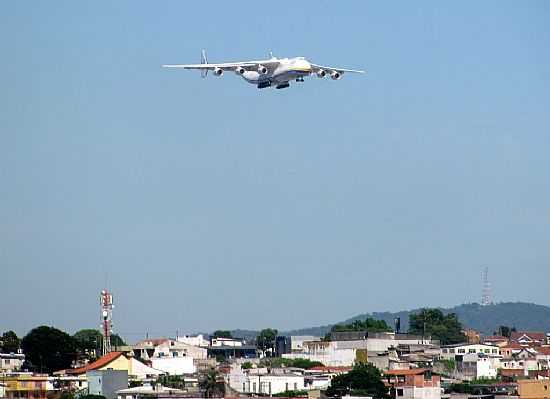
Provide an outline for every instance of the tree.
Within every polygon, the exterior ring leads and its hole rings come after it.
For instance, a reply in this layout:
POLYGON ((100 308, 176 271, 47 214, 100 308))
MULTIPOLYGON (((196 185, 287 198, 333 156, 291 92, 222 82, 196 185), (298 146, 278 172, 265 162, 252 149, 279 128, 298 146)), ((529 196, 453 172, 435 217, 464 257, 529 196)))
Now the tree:
POLYGON ((75 340, 79 352, 91 354, 93 350, 95 353, 99 353, 101 349, 103 336, 98 330, 94 329, 84 329, 76 332, 73 336, 75 340))
POLYGON ((1 352, 8 353, 17 353, 20 348, 21 342, 16 333, 12 330, 3 333, 1 339, 0 337, 1 344, 0 348, 1 352))
POLYGON ((388 389, 386 388, 379 370, 371 364, 358 364, 349 373, 336 376, 332 380, 331 385, 327 390, 327 396, 344 396, 348 393, 354 396, 369 396, 378 399, 389 399, 388 389))
POLYGON ((200 380, 199 384, 200 388, 204 390, 204 394, 206 398, 209 398, 217 396, 224 396, 225 392, 224 384, 223 379, 220 378, 217 371, 212 367, 200 380))
POLYGON ((213 338, 233 338, 230 330, 216 330, 212 335, 213 338))
POLYGON ((259 334, 257 338, 257 344, 258 348, 265 352, 273 353, 274 351, 275 342, 278 332, 276 329, 267 328, 262 330, 259 334))
POLYGON ((247 361, 241 364, 241 369, 245 370, 250 369, 252 369, 253 368, 253 364, 251 362, 247 361))
POLYGON ((117 347, 126 346, 126 344, 124 340, 117 334, 112 334, 111 337, 111 345, 116 348, 117 347))
POLYGON ((459 343, 467 341, 464 335, 462 326, 456 314, 452 313, 444 315, 442 311, 438 309, 422 309, 419 313, 410 315, 409 325, 410 323, 409 333, 418 335, 429 336, 440 341, 442 345, 446 345, 459 343))
POLYGON ((364 320, 356 320, 349 324, 341 325, 334 325, 331 329, 332 332, 355 331, 366 331, 375 333, 378 332, 393 332, 392 328, 383 320, 377 320, 373 318, 368 318, 364 320))
POLYGON ((21 345, 28 361, 34 370, 37 371, 50 373, 54 371, 69 368, 76 354, 77 343, 75 339, 66 333, 53 327, 41 326, 30 331, 22 340, 21 345))
POLYGON ((498 332, 495 332, 495 335, 498 335, 503 336, 507 338, 511 338, 512 333, 517 331, 515 327, 510 328, 509 326, 500 325, 498 329, 498 332))

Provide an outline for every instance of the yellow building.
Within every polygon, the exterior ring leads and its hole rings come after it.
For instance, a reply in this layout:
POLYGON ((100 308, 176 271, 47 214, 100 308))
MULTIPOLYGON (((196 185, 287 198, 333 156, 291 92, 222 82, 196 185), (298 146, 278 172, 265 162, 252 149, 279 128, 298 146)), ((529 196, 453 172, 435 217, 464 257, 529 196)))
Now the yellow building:
POLYGON ((550 380, 519 380, 518 383, 518 394, 521 399, 550 399, 550 380))
POLYGON ((48 383, 48 375, 35 375, 28 373, 23 374, 15 374, 2 377, 2 382, 5 386, 6 396, 9 399, 46 399, 48 383))

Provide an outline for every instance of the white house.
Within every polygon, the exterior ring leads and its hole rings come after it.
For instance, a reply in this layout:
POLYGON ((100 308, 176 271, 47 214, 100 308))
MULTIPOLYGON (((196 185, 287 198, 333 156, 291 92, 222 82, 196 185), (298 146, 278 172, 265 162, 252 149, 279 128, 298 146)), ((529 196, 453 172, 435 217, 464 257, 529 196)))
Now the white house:
POLYGON ((238 339, 230 338, 212 338, 211 341, 211 347, 242 347, 243 345, 243 341, 238 339))
POLYGON ((25 360, 25 355, 21 353, 0 353, 0 371, 7 372, 11 372, 20 370, 25 360))
POLYGON ((302 352, 281 355, 283 358, 292 359, 303 358, 320 362, 326 366, 352 366, 355 362, 358 348, 366 351, 366 340, 360 341, 314 341, 304 342, 303 346, 304 348, 302 352))
POLYGON ((457 369, 465 379, 475 379, 486 378, 493 379, 497 377, 499 368, 501 368, 501 358, 497 355, 487 355, 480 353, 469 353, 463 356, 462 361, 457 364, 457 369))
POLYGON ((321 339, 320 337, 308 335, 309 336, 292 336, 290 337, 291 347, 291 353, 298 352, 302 352, 304 349, 304 342, 316 341, 320 341, 321 339))
POLYGON ((461 356, 469 354, 500 355, 500 348, 496 346, 492 345, 480 344, 458 344, 454 345, 441 346, 441 358, 446 359, 453 359, 457 356, 461 356))
POLYGON ((199 335, 193 336, 183 335, 185 336, 179 336, 175 339, 179 342, 185 343, 185 344, 197 347, 208 347, 210 343, 210 341, 203 336, 205 335, 200 334, 199 335))
POLYGON ((194 359, 198 359, 203 360, 207 358, 207 349, 189 345, 185 343, 170 339, 152 339, 141 341, 132 348, 135 356, 141 359, 151 361, 152 367, 155 369, 161 370, 172 375, 190 374, 196 372, 196 368, 194 364, 194 359))
POLYGON ((239 365, 234 365, 229 373, 226 377, 226 381, 231 388, 240 393, 248 394, 269 395, 276 394, 288 391, 304 390, 309 388, 305 384, 303 374, 291 369, 265 369, 267 368, 242 370, 239 365))

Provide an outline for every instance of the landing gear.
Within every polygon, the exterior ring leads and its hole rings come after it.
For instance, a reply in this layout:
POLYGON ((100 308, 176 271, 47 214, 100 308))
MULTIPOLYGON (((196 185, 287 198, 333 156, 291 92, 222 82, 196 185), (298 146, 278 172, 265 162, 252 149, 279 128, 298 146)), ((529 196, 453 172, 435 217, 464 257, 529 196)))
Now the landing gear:
POLYGON ((286 83, 283 83, 276 86, 276 89, 282 89, 290 87, 290 85, 287 81, 286 83))
POLYGON ((268 81, 265 81, 258 83, 257 88, 260 89, 267 88, 272 86, 272 82, 270 80, 266 80, 268 81))

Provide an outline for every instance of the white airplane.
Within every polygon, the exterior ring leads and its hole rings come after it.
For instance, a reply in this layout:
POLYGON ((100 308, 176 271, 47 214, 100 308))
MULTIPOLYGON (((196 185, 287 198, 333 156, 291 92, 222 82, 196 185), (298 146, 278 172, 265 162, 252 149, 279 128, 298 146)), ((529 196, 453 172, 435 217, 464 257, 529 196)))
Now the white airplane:
POLYGON ((328 75, 334 80, 339 80, 344 73, 365 73, 365 71, 348 69, 318 65, 310 62, 303 57, 287 58, 276 58, 270 53, 270 59, 262 60, 225 63, 208 63, 205 51, 203 49, 200 64, 190 64, 162 65, 166 68, 179 68, 195 70, 200 70, 203 78, 207 76, 208 71, 212 71, 215 76, 222 76, 225 71, 232 71, 249 83, 254 84, 260 89, 274 86, 277 90, 290 87, 290 81, 304 82, 304 77, 314 74, 321 78, 323 78, 328 75))

